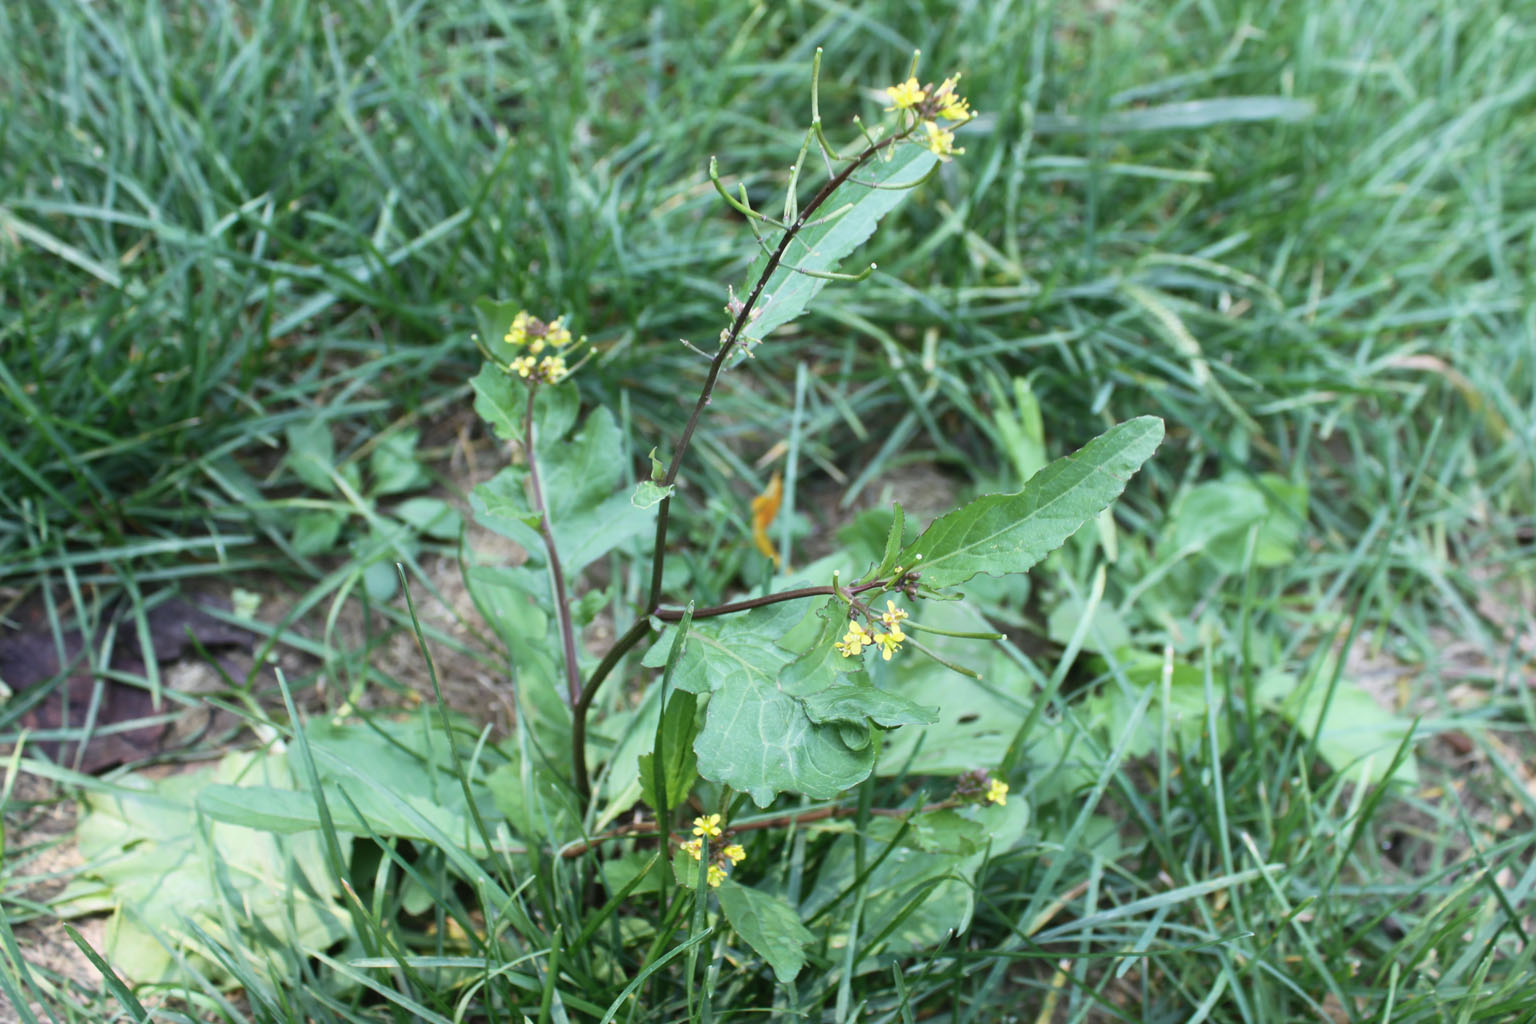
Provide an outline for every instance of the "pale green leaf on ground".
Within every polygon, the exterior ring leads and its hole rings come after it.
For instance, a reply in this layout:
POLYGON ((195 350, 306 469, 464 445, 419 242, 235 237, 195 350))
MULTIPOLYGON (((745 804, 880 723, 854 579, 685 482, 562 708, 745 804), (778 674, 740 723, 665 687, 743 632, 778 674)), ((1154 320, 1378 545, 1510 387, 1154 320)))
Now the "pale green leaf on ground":
POLYGON ((1260 474, 1255 478, 1240 474, 1230 474, 1221 479, 1198 484, 1182 495, 1170 513, 1171 526, 1163 543, 1174 551, 1199 551, 1226 573, 1241 572, 1247 555, 1249 530, 1257 527, 1252 560, 1257 567, 1274 567, 1286 564, 1295 557, 1308 506, 1308 488, 1274 474, 1260 474))
POLYGON ((317 418, 287 426, 286 435, 288 451, 285 461, 288 467, 310 488, 325 493, 332 493, 336 488, 330 474, 334 468, 334 446, 329 421, 317 418))
POLYGON ((462 527, 462 517, 458 509, 442 499, 429 497, 417 497, 403 501, 394 507, 393 514, 398 518, 420 532, 435 539, 449 541, 457 538, 462 527))
POLYGON ((732 927, 773 969, 777 980, 784 985, 792 982, 806 961, 805 948, 816 939, 803 925, 794 909, 775 896, 739 884, 728 879, 717 890, 721 908, 732 927))
MULTIPOLYGON (((229 824, 212 823, 199 816, 200 795, 210 789, 236 788, 245 780, 267 789, 292 783, 283 754, 229 754, 214 767, 153 780, 135 774, 118 779, 119 792, 84 794, 75 843, 86 863, 76 879, 54 904, 62 916, 106 910, 111 912, 103 955, 134 982, 149 983, 180 977, 174 957, 153 935, 164 935, 199 970, 221 982, 228 980, 190 926, 195 925, 218 939, 232 939, 225 930, 227 897, 234 893, 267 936, 296 938, 306 950, 323 950, 345 935, 345 925, 317 835, 286 837, 229 824), (142 789, 143 800, 122 790, 142 789)), ((256 931, 247 931, 240 942, 259 942, 256 931)), ((287 960, 276 952, 266 960, 274 966, 287 960)))
POLYGON ((431 484, 431 478, 426 472, 417 451, 420 435, 419 427, 393 432, 379 440, 369 457, 369 467, 371 478, 370 493, 377 495, 394 494, 421 488, 431 484))
MULTIPOLYGON (((792 266, 821 273, 838 272, 840 263, 872 234, 879 220, 911 194, 914 186, 930 173, 938 159, 924 147, 912 143, 896 146, 889 160, 877 159, 854 175, 819 211, 824 219, 805 228, 785 253, 783 263, 773 274, 757 306, 760 314, 746 327, 747 334, 760 339, 799 316, 829 280, 793 271, 792 266)), ((748 294, 768 265, 768 253, 759 252, 749 271, 742 294, 748 294)), ((779 235, 767 232, 768 245, 776 245, 779 235)), ((863 267, 846 268, 855 272, 863 267)))
POLYGON ((1412 723, 1386 709, 1357 682, 1344 675, 1340 680, 1323 716, 1333 662, 1329 658, 1319 668, 1311 685, 1304 688, 1296 676, 1279 670, 1267 674, 1259 682, 1259 700, 1263 706, 1285 717, 1303 734, 1316 740, 1317 750, 1334 770, 1349 773, 1364 772, 1364 781, 1375 784, 1391 780, 1413 786, 1418 784, 1418 763, 1411 750, 1393 774, 1389 772, 1394 755, 1412 729, 1412 723))
MULTIPOLYGON (((904 831, 902 819, 883 817, 872 819, 864 836, 842 835, 823 862, 825 867, 799 908, 807 918, 818 912, 852 883, 858 872, 854 843, 864 842, 865 863, 874 863, 892 842, 897 846, 875 867, 863 886, 865 894, 859 934, 868 937, 891 931, 882 947, 870 953, 864 968, 935 946, 951 933, 961 933, 969 926, 974 903, 972 882, 989 849, 994 857, 1020 841, 1031 817, 1028 803, 1011 797, 1005 806, 969 806, 959 810, 917 816, 904 831)), ((832 945, 848 932, 847 917, 833 914, 832 945)))
POLYGON ((294 522, 291 540, 295 550, 300 554, 312 556, 328 553, 336 545, 346 518, 343 513, 327 510, 315 510, 300 514, 294 522))
POLYGON ((1155 451, 1165 433, 1162 421, 1154 417, 1139 417, 1110 429, 1074 454, 1053 462, 1033 476, 1017 494, 984 496, 935 520, 898 558, 899 565, 920 570, 922 584, 933 589, 961 584, 981 572, 997 575, 1025 572, 1118 497, 1129 479, 1155 451))
MULTIPOLYGON (((397 722, 378 720, 369 725, 314 720, 305 726, 331 818, 338 831, 420 839, 432 838, 399 806, 403 804, 437 830, 461 840, 468 849, 484 851, 484 842, 476 835, 460 783, 452 774, 447 742, 439 726, 420 716, 397 722), (366 774, 371 785, 361 788, 344 766, 366 774)), ((321 828, 319 806, 311 793, 281 785, 206 785, 198 796, 198 808, 213 820, 287 833, 321 828)), ((483 810, 489 810, 493 796, 477 781, 470 788, 483 810)))

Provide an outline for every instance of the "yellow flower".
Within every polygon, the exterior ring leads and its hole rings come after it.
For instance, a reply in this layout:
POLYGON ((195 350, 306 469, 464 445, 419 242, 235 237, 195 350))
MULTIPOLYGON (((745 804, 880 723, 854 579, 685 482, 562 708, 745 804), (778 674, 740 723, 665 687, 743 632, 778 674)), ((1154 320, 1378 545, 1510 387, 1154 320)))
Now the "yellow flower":
POLYGON ((546 330, 545 339, 548 343, 557 347, 563 347, 571 343, 572 337, 570 332, 564 323, 564 317, 559 317, 549 323, 546 330))
POLYGON ((988 787, 985 794, 985 801, 1000 805, 1006 805, 1006 799, 1009 788, 1008 784, 997 778, 989 778, 988 787))
POLYGON ((887 610, 880 615, 881 622, 888 628, 899 627, 899 623, 909 617, 908 612, 896 608, 893 601, 887 599, 887 610))
POLYGON ((923 121, 923 127, 927 137, 921 142, 942 160, 956 154, 960 154, 965 151, 954 146, 954 137, 953 132, 940 128, 934 121, 923 121))
POLYGON ((716 864, 711 864, 707 869, 707 884, 711 887, 718 887, 726 877, 726 871, 720 866, 716 864))
POLYGON ((725 846, 722 852, 723 856, 730 861, 732 865, 736 865, 743 861, 746 857, 746 853, 743 847, 739 844, 733 844, 725 846))
POLYGON ((906 640, 906 636, 899 626, 892 626, 889 631, 877 632, 874 636, 874 644, 880 648, 882 660, 890 661, 893 654, 900 650, 900 644, 906 640))
POLYGON ((959 75, 945 79, 935 91, 932 100, 932 105, 937 108, 937 115, 951 121, 968 121, 975 115, 970 109, 966 98, 955 96, 955 87, 958 81, 959 75))
POLYGON ((507 343, 515 345, 522 345, 527 343, 529 338, 529 329, 534 319, 525 311, 519 311, 515 316, 504 339, 507 343))
POLYGON ((854 657, 860 655, 865 646, 872 646, 875 641, 860 622, 852 621, 849 625, 848 630, 842 640, 834 643, 834 648, 845 657, 854 657))
POLYGON ((545 356, 539 365, 540 375, 547 381, 555 381, 565 376, 568 371, 563 356, 545 356))
POLYGON ((511 364, 512 369, 522 378, 529 378, 536 368, 536 361, 534 357, 530 356, 522 356, 513 360, 511 364))
POLYGON ((900 84, 884 89, 894 105, 885 109, 905 110, 916 107, 925 97, 925 93, 915 76, 900 84))
POLYGON ((702 840, 698 838, 681 843, 681 848, 689 853, 696 862, 702 858, 702 840))
POLYGON ((722 833, 721 824, 721 814, 711 814, 695 818, 693 824, 693 835, 700 837, 718 838, 722 833))

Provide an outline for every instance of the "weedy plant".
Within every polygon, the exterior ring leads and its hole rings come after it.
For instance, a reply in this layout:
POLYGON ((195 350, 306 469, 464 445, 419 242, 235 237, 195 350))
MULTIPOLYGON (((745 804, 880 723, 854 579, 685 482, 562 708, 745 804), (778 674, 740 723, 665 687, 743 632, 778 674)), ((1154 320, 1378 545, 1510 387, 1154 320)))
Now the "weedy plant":
MULTIPOLYGON (((583 412, 575 378, 592 349, 560 315, 545 320, 514 303, 482 302, 478 342, 487 360, 473 382, 476 410, 519 457, 472 494, 477 519, 528 552, 517 566, 467 558, 468 589, 508 652, 520 727, 506 744, 436 706, 403 721, 318 721, 285 729, 292 745, 259 758, 227 758, 214 775, 175 792, 106 787, 91 798, 100 854, 108 864, 134 853, 134 880, 147 893, 214 885, 254 918, 243 927, 217 912, 147 902, 115 917, 107 957, 118 962, 153 935, 167 952, 139 965, 143 979, 193 971, 207 992, 238 983, 264 1019, 359 1019, 374 998, 425 1020, 527 1014, 639 1019, 709 1018, 711 1004, 739 1010, 768 998, 787 1013, 830 1004, 847 1020, 859 977, 901 956, 938 948, 968 926, 987 857, 1018 846, 1030 822, 1027 801, 1007 795, 1061 676, 1044 680, 959 591, 976 576, 1022 574, 1106 509, 1162 440, 1163 422, 1148 416, 1115 426, 1073 455, 1035 468, 1018 492, 982 496, 912 530, 900 505, 863 515, 838 549, 794 571, 774 565, 760 593, 713 605, 690 601, 690 540, 671 543, 689 456, 722 375, 751 357, 772 358, 771 333, 799 317, 826 283, 863 278, 836 269, 889 212, 960 151, 952 131, 974 117, 954 77, 925 84, 908 79, 885 90, 888 117, 840 151, 824 131, 812 73, 811 120, 777 216, 758 210, 744 187, 730 192, 712 163, 710 178, 759 247, 743 287, 723 289, 727 314, 690 413, 676 440, 626 437, 606 404, 583 412), (263 893, 284 873, 316 896, 293 909, 243 897, 227 872, 229 843, 256 849, 229 825, 273 832, 237 883, 263 893), (178 850, 132 826, 152 806, 187 815, 193 806, 209 823, 208 841, 178 850), (801 177, 818 164, 826 179, 802 202, 801 177), (650 472, 635 480, 631 468, 648 449, 650 472)), ((324 437, 295 448, 315 487, 380 495, 415 483, 408 470, 375 459, 371 489, 335 470, 324 437)), ((781 498, 773 486, 752 505, 759 549, 781 498)), ((101 909, 98 891, 71 892, 71 914, 101 909)))
MULTIPOLYGON (((887 818, 896 832, 951 833, 949 842, 975 850, 1018 823, 987 808, 1006 804, 1006 764, 951 771, 946 795, 889 809, 840 802, 888 757, 891 731, 938 722, 943 686, 926 673, 916 688, 898 669, 904 659, 930 659, 947 673, 983 678, 952 655, 953 641, 1001 640, 985 623, 948 607, 976 574, 1022 574, 1110 504, 1163 438, 1162 421, 1148 416, 1118 425, 1070 456, 1039 469, 1017 493, 986 495, 940 516, 913 538, 899 504, 890 509, 883 548, 864 560, 842 550, 794 573, 780 573, 759 595, 702 607, 669 585, 670 530, 693 440, 707 427, 711 397, 726 372, 747 358, 772 358, 771 333, 799 317, 826 283, 866 278, 835 269, 901 201, 957 154, 953 131, 974 116, 954 77, 922 85, 913 75, 886 90, 889 119, 860 128, 854 147, 834 147, 823 127, 813 73, 810 127, 791 171, 781 213, 758 210, 744 187, 730 191, 712 160, 709 174, 722 199, 750 226, 758 251, 742 289, 724 289, 726 315, 691 413, 675 441, 626 438, 603 405, 581 417, 574 376, 591 351, 560 316, 545 321, 512 303, 483 303, 479 341, 487 363, 474 382, 477 411, 523 458, 474 491, 479 522, 519 542, 530 554, 524 567, 471 569, 479 601, 512 650, 514 682, 531 713, 525 745, 548 801, 535 816, 561 856, 591 856, 619 842, 627 852, 604 867, 617 900, 639 888, 715 889, 729 925, 787 980, 796 974, 813 939, 779 882, 745 885, 748 833, 768 833, 781 844, 807 823, 848 817, 887 818), (613 579, 639 578, 637 609, 614 600, 615 640, 589 657, 580 632, 593 607, 575 585, 582 572, 607 555, 613 579), (598 698, 620 684, 639 697, 604 729, 593 720, 598 698), (649 476, 630 486, 625 450, 650 450, 649 476), (826 804, 752 816, 789 796, 826 804), (826 180, 802 202, 802 178, 819 164, 826 180), (547 699, 558 689, 564 708, 547 699)), ((759 539, 780 500, 773 486, 752 505, 759 539)))

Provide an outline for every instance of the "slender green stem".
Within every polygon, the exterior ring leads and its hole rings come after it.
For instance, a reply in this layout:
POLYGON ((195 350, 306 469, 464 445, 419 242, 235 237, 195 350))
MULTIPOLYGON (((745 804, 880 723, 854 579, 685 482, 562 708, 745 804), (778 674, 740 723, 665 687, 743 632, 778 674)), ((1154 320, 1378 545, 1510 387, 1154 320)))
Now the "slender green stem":
MULTIPOLYGON (((550 522, 536 454, 534 411, 535 399, 539 385, 531 381, 524 419, 524 441, 529 472, 529 482, 533 509, 539 520, 538 528, 546 550, 554 592, 557 620, 561 638, 569 700, 573 708, 580 704, 582 696, 575 633, 563 568, 550 522)), ((579 791, 586 795, 590 789, 584 761, 584 743, 576 744, 575 779, 579 791)))

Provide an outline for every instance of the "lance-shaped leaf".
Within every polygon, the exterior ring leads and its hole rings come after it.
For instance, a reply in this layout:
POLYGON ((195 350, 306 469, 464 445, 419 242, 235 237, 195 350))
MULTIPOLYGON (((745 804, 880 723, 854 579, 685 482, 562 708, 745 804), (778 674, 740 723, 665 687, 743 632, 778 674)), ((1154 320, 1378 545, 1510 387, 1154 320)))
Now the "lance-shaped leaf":
POLYGON ((920 571, 922 584, 936 589, 960 584, 983 572, 998 576, 1025 572, 1120 496, 1128 480, 1154 452, 1164 436, 1163 421, 1147 415, 1115 426, 1072 455, 1055 461, 1031 477, 1017 494, 987 495, 937 519, 896 559, 901 566, 920 571))
MULTIPOLYGON (((704 724, 694 744, 701 776, 748 792, 759 806, 767 806, 778 792, 798 792, 816 799, 828 799, 867 777, 873 766, 876 746, 869 742, 870 719, 853 722, 843 715, 847 708, 829 710, 827 722, 815 721, 804 696, 838 684, 830 669, 818 678, 801 678, 792 689, 779 683, 780 671, 797 657, 777 643, 806 612, 803 606, 787 603, 692 626, 672 680, 678 688, 711 694, 704 724)), ((644 664, 657 668, 665 661, 670 630, 648 652, 644 664)), ((883 706, 876 709, 883 718, 901 718, 901 711, 883 706)))
MULTIPOLYGON (((758 315, 746 328, 746 333, 764 339, 774 329, 796 318, 827 282, 827 278, 797 272, 794 268, 820 274, 835 272, 843 259, 870 237, 880 219, 902 201, 932 170, 938 159, 922 145, 904 144, 895 147, 888 160, 877 157, 859 170, 820 208, 821 219, 814 218, 786 250, 782 263, 775 271, 757 305, 758 315)), ((748 294, 768 265, 769 254, 760 251, 748 274, 744 294, 748 294)), ((768 246, 776 247, 779 236, 770 232, 763 234, 768 246)))

